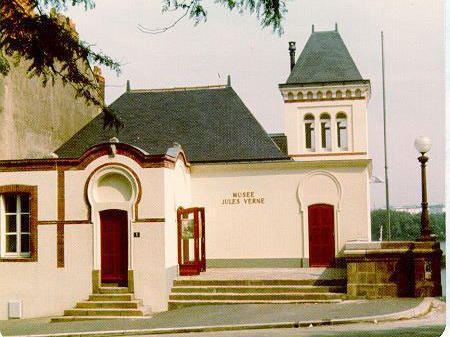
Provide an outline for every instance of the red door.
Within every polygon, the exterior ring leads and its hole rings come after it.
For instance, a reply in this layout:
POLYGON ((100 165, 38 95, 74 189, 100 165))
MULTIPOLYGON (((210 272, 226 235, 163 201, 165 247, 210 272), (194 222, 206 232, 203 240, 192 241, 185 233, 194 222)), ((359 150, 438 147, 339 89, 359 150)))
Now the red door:
POLYGON ((127 286, 128 262, 128 232, 127 227, 128 219, 126 211, 113 209, 100 212, 101 234, 101 281, 104 283, 118 283, 122 286, 127 286))
POLYGON ((334 210, 333 206, 324 204, 316 204, 308 207, 308 218, 309 240, 309 263, 311 267, 325 267, 330 266, 334 263, 335 255, 334 228, 334 210))

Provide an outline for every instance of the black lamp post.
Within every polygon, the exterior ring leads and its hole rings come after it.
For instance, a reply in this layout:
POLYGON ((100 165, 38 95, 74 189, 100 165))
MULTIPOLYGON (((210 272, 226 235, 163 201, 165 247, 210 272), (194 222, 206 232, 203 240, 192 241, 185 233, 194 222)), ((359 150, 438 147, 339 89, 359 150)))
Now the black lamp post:
POLYGON ((421 226, 421 234, 418 241, 435 241, 434 235, 432 235, 429 223, 428 208, 427 196, 426 179, 426 164, 429 158, 425 156, 425 153, 429 151, 431 147, 431 140, 426 137, 420 137, 415 140, 415 146, 417 150, 422 155, 418 159, 421 164, 422 186, 422 203, 421 226))

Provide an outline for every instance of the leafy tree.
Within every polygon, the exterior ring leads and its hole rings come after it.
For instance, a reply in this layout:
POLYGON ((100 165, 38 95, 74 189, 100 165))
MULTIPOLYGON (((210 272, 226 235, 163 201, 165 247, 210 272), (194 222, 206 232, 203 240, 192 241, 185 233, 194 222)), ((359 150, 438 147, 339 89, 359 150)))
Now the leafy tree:
MULTIPOLYGON (((413 214, 390 210, 391 228, 391 239, 402 241, 415 240, 420 236, 421 228, 421 214, 413 214)), ((387 211, 383 209, 378 209, 371 212, 371 222, 372 240, 379 240, 381 228, 383 225, 383 235, 386 239, 386 231, 387 211)), ((429 216, 432 233, 435 234, 438 241, 445 241, 445 213, 436 213, 429 216)))
MULTIPOLYGON (((7 75, 11 66, 11 61, 15 65, 24 60, 30 64, 27 70, 29 77, 40 77, 44 86, 50 81, 53 85, 56 79, 61 79, 63 83, 71 85, 75 90, 76 96, 84 98, 87 103, 95 104, 103 109, 104 115, 104 126, 119 128, 122 123, 104 104, 97 94, 98 85, 86 62, 98 64, 120 72, 120 64, 107 56, 93 50, 90 44, 80 40, 68 22, 59 13, 66 10, 68 6, 84 6, 85 10, 92 9, 95 5, 95 0, 0 0, 0 74, 7 75)), ((243 12, 255 13, 263 27, 271 27, 280 34, 282 33, 281 21, 286 11, 285 0, 215 0, 230 10, 236 10, 243 12)), ((187 16, 194 20, 195 24, 206 21, 207 15, 206 0, 162 0, 162 11, 182 11, 182 16, 171 25, 154 31, 141 27, 141 30, 150 33, 160 33, 172 27, 183 18, 187 16)))

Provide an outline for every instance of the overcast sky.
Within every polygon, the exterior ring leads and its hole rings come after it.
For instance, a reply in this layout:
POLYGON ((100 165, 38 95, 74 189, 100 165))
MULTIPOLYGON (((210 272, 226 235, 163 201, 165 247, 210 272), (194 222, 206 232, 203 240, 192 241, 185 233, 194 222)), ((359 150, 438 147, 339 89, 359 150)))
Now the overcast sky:
MULTIPOLYGON (((262 30, 255 16, 231 13, 209 0, 204 0, 208 10, 208 21, 195 27, 192 20, 184 20, 172 29, 160 35, 144 34, 137 29, 138 23, 151 29, 167 26, 182 13, 161 13, 161 3, 156 0, 97 0, 97 7, 93 11, 70 10, 69 14, 76 23, 81 38, 122 63, 122 72, 118 78, 115 73, 103 69, 107 86, 106 91, 107 103, 111 102, 124 92, 126 80, 130 79, 132 88, 159 88, 200 85, 225 84, 227 74, 231 75, 233 88, 268 132, 283 132, 283 103, 277 86, 287 79, 289 71, 288 41, 297 41, 297 57, 311 33, 311 25, 315 24, 315 30, 333 30, 335 23, 363 78, 371 80, 372 96, 369 106, 369 153, 373 161, 373 174, 384 181, 383 128, 380 31, 384 31, 385 45, 390 201, 395 206, 420 204, 420 174, 416 151, 413 144, 416 136, 428 135, 433 141, 428 169, 428 197, 430 205, 444 203, 445 76, 444 67, 444 2, 416 0, 337 0, 291 1, 288 5, 289 12, 283 24, 285 32, 281 37, 269 29, 262 30)), ((371 207, 385 207, 384 184, 371 184, 371 207)))

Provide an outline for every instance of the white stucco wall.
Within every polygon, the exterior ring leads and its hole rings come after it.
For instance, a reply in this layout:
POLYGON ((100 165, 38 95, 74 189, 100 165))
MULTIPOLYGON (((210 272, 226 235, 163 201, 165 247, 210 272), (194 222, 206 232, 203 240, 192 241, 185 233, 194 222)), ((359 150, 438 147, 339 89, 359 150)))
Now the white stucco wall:
POLYGON ((176 163, 175 168, 168 168, 164 170, 165 202, 165 243, 165 263, 167 268, 168 268, 178 265, 177 236, 177 210, 179 206, 186 208, 191 207, 191 184, 189 170, 184 164, 183 160, 179 158, 176 163))
POLYGON ((367 167, 302 167, 301 163, 289 163, 281 164, 242 164, 220 165, 196 165, 192 167, 192 204, 206 207, 206 259, 294 258, 308 258, 307 206, 317 203, 328 203, 333 205, 335 209, 336 251, 341 250, 348 239, 369 239, 369 203, 367 199, 367 167), (254 194, 254 198, 264 198, 264 203, 245 204, 243 198, 239 198, 239 204, 223 204, 224 199, 232 199, 235 192, 249 192, 254 194))
POLYGON ((22 172, 0 172, 0 186, 17 184, 22 185, 33 185, 38 187, 38 214, 39 220, 55 220, 57 216, 57 175, 56 171, 26 171, 22 172))
POLYGON ((26 318, 62 315, 65 309, 73 308, 76 302, 87 298, 91 291, 92 235, 90 225, 83 225, 78 224, 65 226, 65 268, 56 268, 56 225, 44 225, 38 226, 38 261, 17 263, 11 262, 0 263, 0 314, 0 320, 8 318, 7 312, 8 306, 6 302, 20 300, 23 304, 23 317, 26 318))

